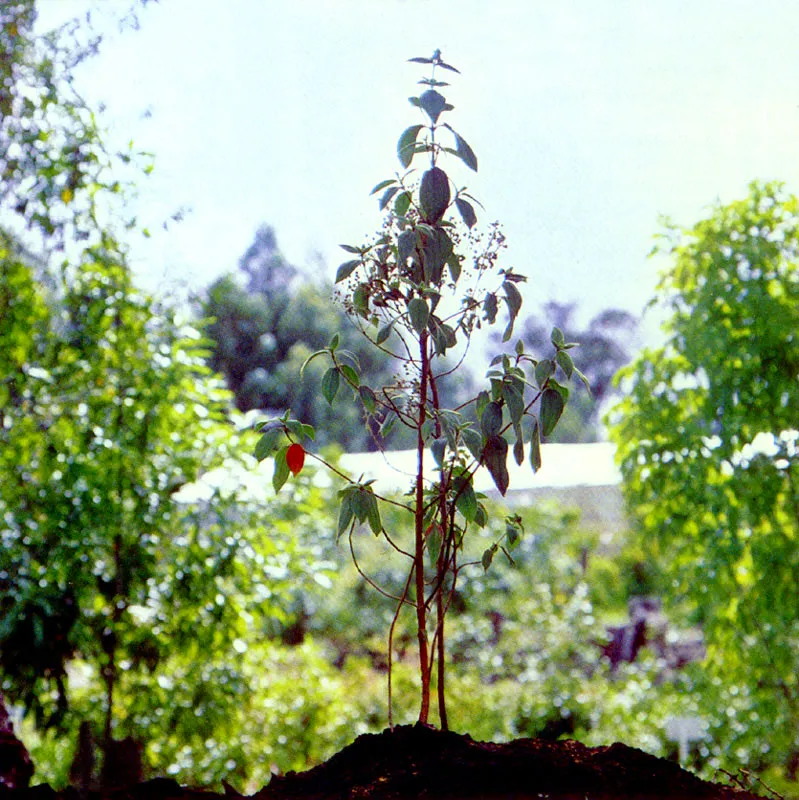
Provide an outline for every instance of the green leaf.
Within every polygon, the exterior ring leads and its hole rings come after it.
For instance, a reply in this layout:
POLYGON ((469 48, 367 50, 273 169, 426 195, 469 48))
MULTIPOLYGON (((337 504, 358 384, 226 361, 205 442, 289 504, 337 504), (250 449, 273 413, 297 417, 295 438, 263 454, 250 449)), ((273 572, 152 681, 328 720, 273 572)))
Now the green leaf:
POLYGON ((335 367, 330 367, 325 373, 322 379, 321 390, 323 396, 331 406, 338 390, 340 381, 339 369, 335 367))
POLYGON ((549 380, 548 387, 558 391, 563 399, 564 403, 567 403, 570 393, 569 388, 561 384, 553 378, 549 380))
POLYGON ((521 308, 522 302, 522 297, 514 282, 505 280, 502 285, 503 290, 506 296, 506 300, 512 317, 515 318, 518 314, 521 308))
POLYGON ((290 475, 290 471, 286 459, 286 455, 289 445, 287 445, 276 453, 274 461, 274 469, 272 481, 275 492, 279 492, 282 487, 290 475))
POLYGON ((456 495, 456 508, 468 522, 474 522, 478 511, 478 505, 476 495, 473 488, 471 477, 464 476, 460 476, 454 480, 454 487, 456 495))
POLYGON ((443 461, 447 443, 446 437, 441 437, 434 440, 431 445, 431 453, 439 469, 443 466, 443 461))
MULTIPOLYGON (((379 183, 371 190, 370 195, 373 195, 389 186, 396 184, 396 179, 387 179, 379 183)), ((347 248, 342 245, 345 249, 347 248)))
POLYGON ((498 546, 496 544, 485 550, 482 556, 481 561, 484 571, 487 571, 490 567, 492 563, 494 556, 498 550, 498 546))
POLYGON ((534 419, 532 430, 530 445, 530 461, 534 474, 542 467, 541 447, 540 432, 538 419, 534 419))
POLYGON ((571 378, 574 368, 573 360, 567 352, 559 349, 555 357, 557 362, 560 366, 568 378, 571 378))
POLYGON ((419 133, 424 126, 420 124, 408 127, 401 135, 398 141, 397 148, 397 153, 399 160, 403 167, 407 169, 410 165, 414 156, 416 141, 419 133))
POLYGON ((417 232, 411 229, 403 231, 398 237, 397 242, 397 261, 401 268, 406 266, 408 258, 412 256, 417 242, 417 232))
POLYGON ((394 208, 394 212, 397 216, 404 217, 406 214, 410 206, 412 198, 409 192, 405 191, 398 195, 395 201, 394 208))
POLYGON ((423 251, 423 261, 425 282, 435 285, 440 284, 443 272, 443 268, 453 251, 453 244, 446 231, 440 228, 434 228, 431 234, 426 236, 423 251))
POLYGON ((483 310, 484 318, 489 324, 493 324, 495 322, 498 309, 498 302, 496 294, 490 291, 486 296, 483 303, 483 310))
POLYGON ((428 560, 431 565, 435 565, 440 554, 442 541, 441 528, 440 524, 434 523, 427 529, 426 536, 426 544, 428 555, 428 560))
POLYGON ((360 378, 358 372, 351 366, 347 364, 340 364, 339 367, 341 373, 350 385, 357 389, 360 385, 360 378))
POLYGON ((412 326, 419 335, 426 329, 429 319, 430 311, 427 303, 423 298, 413 297, 408 304, 408 313, 412 326))
POLYGON ((563 332, 557 326, 553 328, 551 334, 551 343, 557 348, 562 347, 565 343, 565 338, 563 332))
POLYGON ((592 393, 590 383, 588 378, 578 369, 574 366, 574 374, 581 380, 585 387, 588 391, 590 396, 592 393))
POLYGON ((428 116, 433 124, 436 123, 441 112, 445 109, 446 104, 446 98, 434 89, 429 89, 419 96, 419 104, 428 116))
POLYGON ((524 448, 523 441, 520 434, 515 441, 513 451, 514 459, 518 465, 522 465, 524 458, 524 448))
POLYGON ((382 531, 382 524, 377 500, 373 492, 364 490, 363 493, 366 497, 366 514, 367 520, 372 531, 377 537, 382 531))
POLYGON ((358 286, 352 296, 353 308, 358 315, 365 319, 369 317, 369 285, 366 283, 361 283, 358 286))
POLYGON ((331 338, 328 348, 329 350, 334 351, 338 348, 340 341, 340 337, 338 333, 335 333, 331 338))
POLYGON ((340 244, 339 247, 349 253, 361 255, 362 253, 361 249, 350 245, 344 244, 340 244))
POLYGON ((394 186, 385 190, 384 194, 381 197, 379 203, 379 209, 383 211, 394 196, 399 190, 399 186, 394 186))
POLYGON ((439 412, 439 417, 449 446, 454 452, 457 448, 457 439, 460 425, 462 424, 462 417, 458 412, 442 408, 439 412))
POLYGON ((254 452, 254 456, 259 462, 270 456, 277 447, 280 440, 283 435, 282 428, 274 428, 265 432, 261 437, 257 443, 254 452))
POLYGON ((337 524, 337 540, 348 528, 353 520, 352 497, 352 492, 343 490, 339 493, 342 499, 340 503, 337 524))
POLYGON ((396 317, 383 326, 378 330, 376 340, 376 344, 381 344, 386 341, 389 337, 393 329, 393 327, 396 322, 396 317))
POLYGON ((522 299, 520 294, 514 283, 506 280, 503 283, 502 287, 504 291, 509 311, 509 322, 503 334, 503 342, 508 341, 512 336, 514 325, 522 304, 522 299))
POLYGON ((502 391, 502 396, 508 409, 509 415, 512 423, 517 424, 520 422, 523 415, 525 406, 522 388, 524 384, 520 382, 516 383, 503 382, 502 391))
POLYGON ((423 174, 419 191, 419 203, 425 221, 432 225, 439 222, 448 208, 450 200, 450 193, 449 180, 445 172, 438 167, 434 167, 423 174))
POLYGON ((450 84, 446 82, 428 78, 424 78, 417 81, 417 83, 433 87, 440 87, 449 86, 450 84))
POLYGON ((454 252, 452 252, 446 262, 449 269, 452 281, 456 283, 459 279, 461 274, 461 266, 460 257, 454 252))
POLYGON ((466 428, 460 431, 460 436, 462 441, 473 457, 477 460, 479 460, 482 450, 482 437, 478 432, 471 428, 466 428))
POLYGON ((445 356, 448 349, 457 345, 457 337, 454 329, 431 313, 429 325, 434 342, 436 355, 445 356))
POLYGON ((377 398, 375 392, 370 387, 361 384, 358 389, 361 401, 366 411, 371 415, 375 415, 377 404, 377 398))
POLYGON ((508 443, 502 436, 496 435, 488 437, 483 452, 483 462, 491 475, 497 488, 504 497, 509 484, 509 475, 507 467, 508 443))
POLYGON ((481 427, 484 437, 489 438, 498 434, 502 427, 502 417, 503 419, 502 408, 498 402, 492 401, 487 404, 481 416, 481 427))
POLYGON ((351 260, 340 265, 337 271, 335 279, 335 283, 339 283, 349 277, 356 268, 361 265, 362 261, 360 260, 351 260))
POLYGON ((450 130, 454 137, 456 142, 456 153, 466 165, 471 169, 476 172, 478 168, 477 158, 472 149, 464 139, 448 124, 444 122, 444 127, 450 130))
POLYGON ((454 67, 444 62, 439 58, 436 63, 438 67, 450 71, 460 74, 460 71, 454 67))
POLYGON ((390 410, 386 415, 381 425, 380 434, 383 438, 387 437, 393 428, 399 418, 394 410, 390 410))
POLYGON ((541 400, 541 410, 540 408, 542 432, 544 436, 549 436, 555 428, 563 412, 565 405, 564 399, 561 393, 555 389, 548 388, 544 390, 541 400))
POLYGON ((537 363, 534 370, 536 383, 539 388, 542 388, 546 382, 554 373, 555 369, 555 365, 553 361, 548 359, 543 359, 537 363))
POLYGON ((478 419, 482 417, 485 409, 491 398, 486 390, 480 391, 475 399, 476 415, 478 419))
POLYGON ((329 354, 329 349, 323 349, 315 352, 306 358, 302 365, 300 369, 300 377, 302 378, 305 370, 307 366, 311 361, 320 356, 329 354))
POLYGON ((477 220, 476 214, 472 205, 467 201, 460 197, 456 197, 454 202, 459 213, 464 223, 471 229, 476 224, 477 220))

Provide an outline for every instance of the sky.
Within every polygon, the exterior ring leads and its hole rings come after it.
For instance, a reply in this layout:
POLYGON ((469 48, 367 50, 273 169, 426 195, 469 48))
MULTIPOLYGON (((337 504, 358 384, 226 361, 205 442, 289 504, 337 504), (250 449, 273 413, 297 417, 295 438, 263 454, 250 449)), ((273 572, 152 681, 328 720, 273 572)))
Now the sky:
MULTIPOLYGON (((691 227, 716 203, 744 197, 750 180, 780 180, 799 193, 799 4, 792 0, 566 0, 558 3, 527 0, 299 0, 279 3, 273 0, 162 0, 139 11, 140 29, 111 36, 99 55, 82 66, 77 83, 90 102, 103 102, 111 138, 155 153, 156 171, 140 188, 139 209, 155 236, 133 245, 137 280, 149 290, 199 289, 235 266, 261 224, 274 226, 281 249, 292 263, 333 274, 346 255, 338 244, 358 244, 380 227, 381 217, 370 188, 397 172, 396 141, 403 129, 423 119, 407 100, 426 70, 406 60, 441 49, 444 60, 460 69, 444 92, 455 108, 447 120, 470 144, 480 160, 477 175, 453 162, 449 175, 483 202, 482 222, 501 221, 509 243, 503 264, 527 275, 526 307, 552 300, 578 303, 585 318, 606 307, 622 307, 639 314, 654 291, 660 264, 647 258, 662 215, 691 227), (183 221, 164 231, 158 224, 180 208, 189 209, 183 221)), ((42 28, 99 4, 82 0, 38 0, 42 28)), ((101 0, 106 9, 127 7, 127 0, 101 0)))

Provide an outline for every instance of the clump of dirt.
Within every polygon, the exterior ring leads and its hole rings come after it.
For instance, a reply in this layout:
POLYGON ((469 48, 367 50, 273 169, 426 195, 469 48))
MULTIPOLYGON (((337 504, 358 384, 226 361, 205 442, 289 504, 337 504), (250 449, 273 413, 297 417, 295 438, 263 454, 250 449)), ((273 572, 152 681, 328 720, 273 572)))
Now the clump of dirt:
MULTIPOLYGON (((585 800, 756 800, 758 795, 703 781, 675 764, 622 744, 591 748, 574 741, 548 741, 537 739, 521 739, 502 744, 476 742, 467 735, 445 732, 418 724, 361 736, 326 762, 305 772, 273 777, 270 784, 252 796, 254 800, 418 800, 585 800)), ((160 778, 112 790, 80 792, 73 788, 57 793, 47 785, 13 789, 0 787, 0 800, 232 800, 241 796, 225 784, 225 795, 182 787, 171 779, 160 778)))
POLYGON ((356 798, 449 800, 472 798, 491 800, 579 800, 628 800, 650 798, 722 800, 750 800, 757 795, 702 781, 676 764, 622 744, 591 748, 574 741, 545 741, 537 739, 521 739, 502 744, 476 742, 468 736, 420 725, 400 726, 380 734, 365 734, 322 765, 302 773, 291 773, 273 778, 269 785, 254 796, 260 800, 348 800, 356 798))

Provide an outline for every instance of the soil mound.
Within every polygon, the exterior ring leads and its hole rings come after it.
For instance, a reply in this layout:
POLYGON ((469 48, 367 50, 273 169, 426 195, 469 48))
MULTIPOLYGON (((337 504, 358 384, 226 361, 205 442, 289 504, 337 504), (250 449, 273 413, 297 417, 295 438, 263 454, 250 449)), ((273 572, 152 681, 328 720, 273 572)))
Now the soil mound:
POLYGON ((260 800, 342 800, 354 798, 453 800, 460 798, 484 798, 488 800, 544 800, 608 800, 656 798, 722 800, 749 800, 757 795, 702 781, 676 764, 622 744, 591 748, 574 741, 545 741, 537 739, 521 739, 502 744, 476 742, 467 735, 441 731, 419 724, 412 726, 399 726, 379 734, 365 734, 326 762, 306 772, 276 777, 256 797, 260 800))

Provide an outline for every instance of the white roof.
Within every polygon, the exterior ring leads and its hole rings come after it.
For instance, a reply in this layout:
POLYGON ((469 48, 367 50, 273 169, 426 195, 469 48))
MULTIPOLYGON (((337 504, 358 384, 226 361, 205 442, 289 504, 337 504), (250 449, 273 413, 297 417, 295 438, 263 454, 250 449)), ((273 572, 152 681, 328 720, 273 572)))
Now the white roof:
MULTIPOLYGON (((620 484, 621 476, 614 462, 615 448, 610 442, 584 444, 543 444, 542 449, 542 468, 534 475, 527 457, 520 466, 509 456, 510 492, 552 488, 564 488, 582 486, 614 486, 620 484)), ((340 465, 354 480, 375 479, 374 489, 381 494, 404 493, 412 484, 416 461, 416 450, 341 455, 340 465)), ((272 460, 268 459, 249 470, 237 465, 208 472, 200 481, 183 488, 176 496, 177 501, 189 503, 209 499, 215 488, 238 490, 247 498, 261 501, 271 495, 272 460)), ((496 488, 488 471, 482 466, 475 475, 474 489, 481 492, 496 493, 496 488)), ((433 478, 433 457, 428 453, 426 457, 427 476, 433 478)), ((319 484, 329 483, 328 476, 320 469, 319 484)))
MULTIPOLYGON (((614 461, 615 447, 610 443, 593 443, 589 444, 542 444, 542 468, 534 474, 527 457, 520 466, 509 456, 510 491, 523 491, 540 488, 618 485, 622 479, 614 461)), ((396 451, 384 453, 347 454, 341 457, 341 464, 357 478, 363 473, 364 477, 376 479, 375 489, 381 493, 393 491, 406 491, 411 484, 416 466, 416 451, 396 451)), ((474 485, 475 491, 490 492, 497 490, 487 469, 480 467, 475 476, 474 485)), ((432 458, 428 453, 426 460, 430 478, 434 475, 432 458)))

